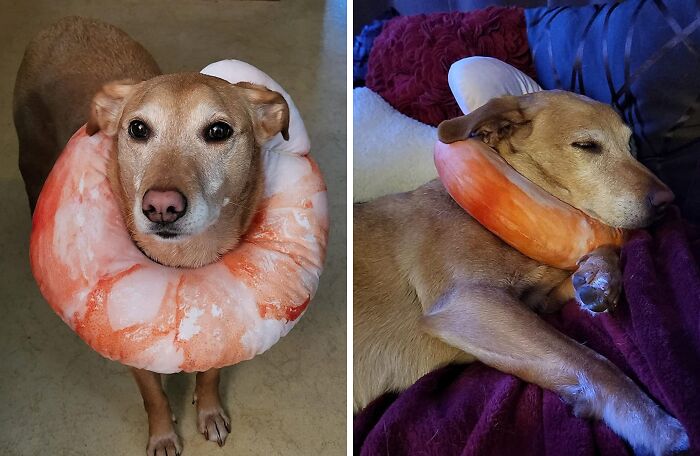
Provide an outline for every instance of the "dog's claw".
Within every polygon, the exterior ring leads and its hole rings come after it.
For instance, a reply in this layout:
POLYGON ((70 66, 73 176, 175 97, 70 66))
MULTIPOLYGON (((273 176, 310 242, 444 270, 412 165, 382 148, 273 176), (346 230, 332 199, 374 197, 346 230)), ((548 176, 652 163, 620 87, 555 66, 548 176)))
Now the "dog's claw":
POLYGON ((221 434, 218 427, 218 425, 215 421, 215 426, 217 433, 217 442, 220 448, 221 447, 222 447, 224 443, 223 442, 221 436, 221 434))

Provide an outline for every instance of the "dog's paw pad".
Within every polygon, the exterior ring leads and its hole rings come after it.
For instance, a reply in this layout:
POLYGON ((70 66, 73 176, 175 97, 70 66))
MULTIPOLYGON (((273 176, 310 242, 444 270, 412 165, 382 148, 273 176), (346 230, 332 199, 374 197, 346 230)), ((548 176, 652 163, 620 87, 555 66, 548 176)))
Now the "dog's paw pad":
POLYGON ((614 308, 617 303, 621 287, 619 275, 619 271, 609 271, 605 269, 605 264, 598 261, 591 260, 582 263, 579 268, 572 276, 572 282, 575 292, 575 297, 582 308, 591 312, 603 312, 614 308))
POLYGON ((607 309, 606 296, 605 290, 588 285, 584 285, 576 290, 577 296, 580 303, 589 310, 596 312, 600 312, 607 309))
POLYGON ((573 276, 572 279, 572 283, 575 289, 577 289, 577 290, 582 286, 588 282, 587 277, 587 275, 593 274, 590 272, 581 272, 577 271, 573 276))

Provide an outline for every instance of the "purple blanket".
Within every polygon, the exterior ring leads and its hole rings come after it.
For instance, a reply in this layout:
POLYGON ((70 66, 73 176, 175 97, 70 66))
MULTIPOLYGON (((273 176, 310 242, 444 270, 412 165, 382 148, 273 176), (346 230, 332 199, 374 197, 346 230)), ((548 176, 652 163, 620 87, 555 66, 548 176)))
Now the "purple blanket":
MULTIPOLYGON (((452 365, 426 375, 400 395, 389 394, 377 399, 354 418, 355 455, 519 455, 617 455, 632 454, 627 446, 604 424, 574 417, 570 409, 554 394, 478 363, 468 365, 452 365)), ((687 428, 690 439, 692 455, 700 455, 700 277, 698 266, 700 255, 700 232, 684 223, 674 211, 652 231, 636 233, 622 250, 625 298, 614 313, 591 317, 579 310, 575 303, 570 303, 559 313, 545 318, 558 329, 609 358, 687 428)))

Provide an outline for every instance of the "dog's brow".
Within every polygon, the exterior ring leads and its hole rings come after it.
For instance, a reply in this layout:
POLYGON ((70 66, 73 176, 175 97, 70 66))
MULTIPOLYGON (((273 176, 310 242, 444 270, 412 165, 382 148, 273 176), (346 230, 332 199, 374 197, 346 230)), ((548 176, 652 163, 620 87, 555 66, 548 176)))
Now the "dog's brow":
POLYGON ((156 118, 164 116, 167 110, 162 107, 159 103, 153 102, 146 102, 135 109, 129 113, 124 119, 128 121, 134 118, 140 118, 147 122, 150 119, 156 118))
POLYGON ((207 123, 218 121, 223 121, 231 123, 230 116, 221 106, 209 99, 199 100, 196 105, 191 108, 188 113, 190 117, 198 122, 203 121, 207 123))
POLYGON ((202 101, 190 110, 190 112, 202 119, 209 119, 217 117, 223 118, 228 116, 228 114, 218 106, 214 106, 211 102, 207 101, 202 101))
POLYGON ((207 123, 212 123, 218 121, 224 121, 230 123, 228 124, 232 124, 232 120, 230 120, 230 117, 225 113, 221 111, 215 111, 206 117, 207 121, 207 123))
POLYGON ((605 142, 606 136, 603 132, 597 129, 583 128, 574 131, 573 134, 572 139, 576 141, 583 142, 588 142, 586 141, 595 142, 605 142))

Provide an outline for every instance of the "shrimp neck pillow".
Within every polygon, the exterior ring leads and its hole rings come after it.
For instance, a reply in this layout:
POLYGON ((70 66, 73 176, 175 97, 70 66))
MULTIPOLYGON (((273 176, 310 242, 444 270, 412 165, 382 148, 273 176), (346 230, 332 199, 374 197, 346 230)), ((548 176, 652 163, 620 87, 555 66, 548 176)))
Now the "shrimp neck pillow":
POLYGON ((325 254, 328 228, 326 189, 317 165, 309 156, 309 139, 298 111, 288 94, 265 73, 243 62, 231 60, 208 65, 202 72, 235 83, 244 81, 262 85, 283 95, 289 107, 289 141, 285 141, 279 134, 263 145, 261 151, 264 170, 264 194, 254 220, 239 244, 216 262, 196 269, 182 269, 167 267, 152 261, 137 248, 127 230, 106 175, 112 139, 100 133, 90 137, 82 127, 70 140, 46 181, 34 212, 30 246, 31 267, 40 290, 55 312, 92 348, 105 357, 135 367, 161 373, 202 371, 234 364, 251 358, 269 348, 290 330, 305 311, 316 290, 325 254))
POLYGON ((625 231, 606 225, 548 193, 516 171, 496 152, 477 138, 448 143, 438 141, 434 150, 434 161, 441 181, 454 200, 483 226, 520 252, 542 263, 562 269, 576 270, 578 260, 598 247, 606 245, 620 248, 626 237, 625 231))

